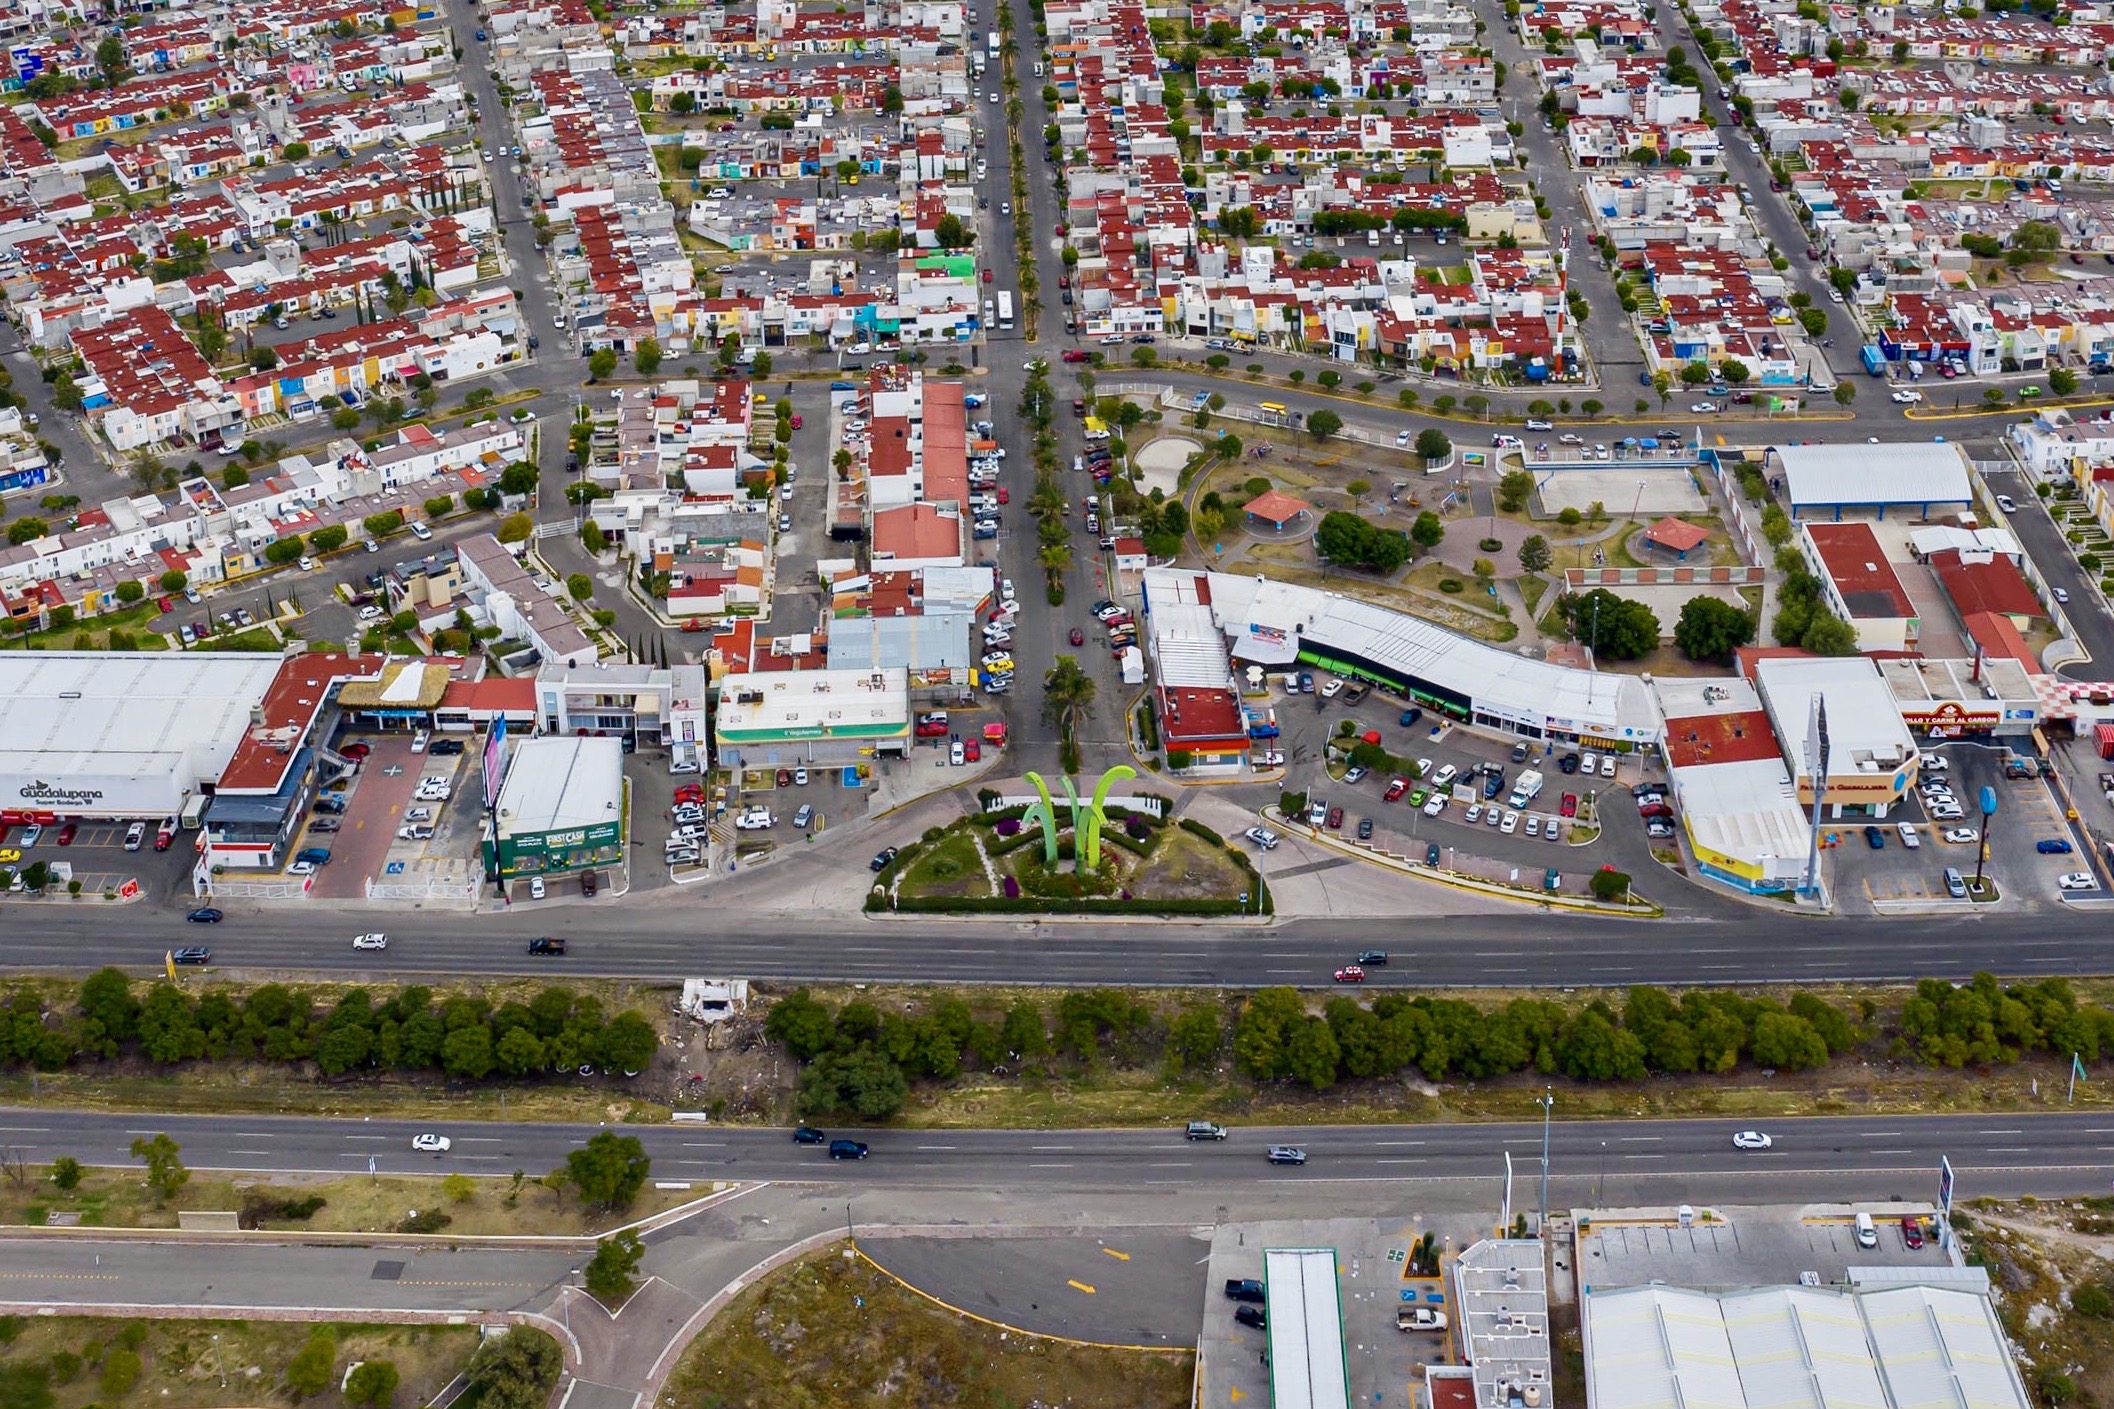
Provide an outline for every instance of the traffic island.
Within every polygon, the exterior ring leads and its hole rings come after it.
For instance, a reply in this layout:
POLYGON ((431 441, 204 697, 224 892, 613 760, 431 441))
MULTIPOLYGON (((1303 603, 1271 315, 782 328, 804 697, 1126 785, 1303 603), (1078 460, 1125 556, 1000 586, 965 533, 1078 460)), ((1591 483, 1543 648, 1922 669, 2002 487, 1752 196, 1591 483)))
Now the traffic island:
MULTIPOLYGON (((870 891, 865 908, 870 912, 1240 915, 1269 915, 1273 904, 1252 860, 1199 821, 1168 819, 1166 799, 1137 799, 1137 810, 1108 805, 1100 825, 1072 821, 1056 809, 1037 804, 999 805, 946 827, 934 828, 887 863, 870 891)), ((987 790, 990 803, 1004 802, 987 790)))

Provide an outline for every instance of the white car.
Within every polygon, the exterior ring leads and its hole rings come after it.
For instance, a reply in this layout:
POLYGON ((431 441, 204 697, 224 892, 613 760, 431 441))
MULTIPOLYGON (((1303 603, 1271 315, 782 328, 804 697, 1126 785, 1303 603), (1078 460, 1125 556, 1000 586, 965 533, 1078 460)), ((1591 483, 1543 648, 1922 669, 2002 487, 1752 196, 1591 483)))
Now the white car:
POLYGON ((1606 754, 1601 757, 1599 767, 1599 776, 1610 779, 1616 777, 1616 760, 1614 754, 1606 754))
POLYGON ((1491 827, 1501 827, 1503 819, 1503 809, 1493 804, 1486 809, 1484 817, 1484 825, 1491 827))
POLYGON ((2007 515, 2017 512, 2015 501, 2009 495, 1999 494, 1995 496, 1996 506, 2007 515))
POLYGON ((1702 402, 1691 405, 1691 412, 1695 414, 1707 414, 1714 413, 1719 409, 1716 404, 1709 402, 1702 402))
POLYGON ((1480 824, 1484 810, 1481 803, 1472 803, 1467 807, 1463 818, 1464 822, 1470 825, 1480 824))
POLYGON ((2058 604, 2067 604, 2070 599, 2066 589, 2059 587, 2051 587, 2052 594, 2058 604))
POLYGON ((1320 693, 1323 698, 1332 698, 1341 692, 1344 687, 1342 680, 1331 680, 1322 687, 1320 693))
POLYGON ((317 868, 314 862, 298 860, 285 867, 285 875, 305 877, 314 874, 317 868))
POLYGON ((435 1133, 428 1132, 415 1135, 412 1141, 412 1148, 416 1151, 425 1152, 446 1153, 451 1147, 451 1142, 448 1137, 435 1133))
POLYGON ((356 950, 383 950, 387 948, 387 936, 382 933, 370 933, 355 936, 351 946, 356 950))
POLYGON ((1979 842, 1980 834, 1978 829, 1967 827, 1956 827, 1945 830, 1941 836, 1945 842, 1957 844, 1971 844, 1979 842))
POLYGON ((1892 393, 1890 398, 1895 404, 1910 405, 1919 403, 1924 399, 1920 392, 1909 390, 1900 390, 1892 393))
POLYGON ((1454 765, 1449 764, 1440 767, 1436 773, 1432 775, 1431 782, 1434 787, 1443 788, 1448 787, 1459 772, 1454 765))
POLYGON ((744 811, 737 817, 735 825, 738 830, 758 830, 769 829, 775 825, 775 819, 766 809, 752 808, 744 811))
POLYGON ((1014 584, 1010 578, 1001 579, 999 596, 1002 602, 1010 603, 1017 600, 1014 584))
POLYGON ((1517 831, 1521 815, 1515 811, 1508 810, 1503 813, 1500 825, 1501 834, 1510 835, 1517 831))
POLYGON ((1243 834, 1263 850, 1274 849, 1279 843, 1280 838, 1274 833, 1263 827, 1252 827, 1243 834))
POLYGON ((2097 889, 2098 885, 2093 876, 2085 871, 2063 874, 2059 879, 2059 887, 2065 891, 2080 891, 2097 889))
POLYGON ((951 766, 964 766, 966 761, 966 755, 964 743, 958 739, 950 744, 950 756, 949 761, 951 766))
POLYGON ((1772 1138, 1764 1133, 1750 1130, 1736 1133, 1732 1138, 1734 1147, 1741 1150, 1752 1151, 1769 1150, 1772 1146, 1772 1138))
POLYGON ((1394 444, 1399 448, 1411 446, 1413 438, 1412 432, 1405 430, 1397 432, 1394 444))
POLYGON ((1442 792, 1434 792, 1423 807, 1423 814, 1430 817, 1437 817, 1443 812, 1448 800, 1448 795, 1442 792))
POLYGON ((1541 836, 1541 819, 1537 816, 1531 815, 1526 818, 1525 832, 1528 837, 1532 838, 1541 836))
POLYGON ((1897 829, 1901 842, 1906 849, 1919 849, 1921 844, 1920 836, 1914 824, 1904 822, 1897 825, 1897 829))
POLYGON ((1926 772, 1943 772, 1949 769, 1949 760, 1940 754, 1926 752, 1919 755, 1919 767, 1926 772))

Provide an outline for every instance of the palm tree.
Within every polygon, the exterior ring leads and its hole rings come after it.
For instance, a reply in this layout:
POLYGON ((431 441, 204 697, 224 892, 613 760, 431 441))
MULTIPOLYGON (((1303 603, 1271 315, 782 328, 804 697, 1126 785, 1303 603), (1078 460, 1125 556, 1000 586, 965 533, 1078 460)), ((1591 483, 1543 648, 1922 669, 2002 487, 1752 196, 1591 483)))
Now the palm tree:
POLYGON ((1070 655, 1059 655, 1044 677, 1043 719, 1045 723, 1057 725, 1067 742, 1073 737, 1078 720, 1091 716, 1098 687, 1093 678, 1082 669, 1077 658, 1070 655))

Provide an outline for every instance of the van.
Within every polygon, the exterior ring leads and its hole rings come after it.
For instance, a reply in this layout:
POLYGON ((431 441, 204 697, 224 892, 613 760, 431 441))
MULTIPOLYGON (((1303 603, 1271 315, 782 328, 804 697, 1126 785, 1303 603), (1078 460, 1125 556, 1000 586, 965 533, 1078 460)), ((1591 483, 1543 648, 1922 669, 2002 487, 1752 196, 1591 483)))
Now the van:
POLYGON ((1187 1123, 1185 1137, 1190 1141, 1203 1140, 1222 1141, 1227 1138, 1226 1128, 1209 1121, 1192 1121, 1187 1123))
POLYGON ((1367 245, 1372 248, 1378 248, 1381 244, 1381 232, 1377 227, 1367 230, 1367 245))
POLYGON ((1968 892, 1964 879, 1956 867, 1948 867, 1944 869, 1943 876, 1947 891, 1952 898, 1961 899, 1967 898, 1968 892))
POLYGON ((1877 1245, 1877 1235, 1873 1219, 1869 1213, 1860 1212, 1855 1215, 1854 1226, 1854 1235, 1859 1248, 1874 1249, 1877 1245))

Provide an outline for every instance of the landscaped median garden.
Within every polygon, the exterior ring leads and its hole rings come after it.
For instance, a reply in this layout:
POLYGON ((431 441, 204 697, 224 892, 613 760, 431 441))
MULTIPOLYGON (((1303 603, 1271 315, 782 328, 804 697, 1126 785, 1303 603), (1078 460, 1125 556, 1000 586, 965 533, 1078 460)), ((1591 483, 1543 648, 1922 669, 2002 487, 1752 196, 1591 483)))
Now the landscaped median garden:
POLYGON ((1191 819, 1171 820, 1110 802, 1096 865, 1080 865, 1080 839, 1059 806, 1054 860, 1049 859, 1043 827, 1026 806, 994 807, 998 795, 988 789, 980 796, 989 810, 942 828, 931 828, 918 843, 904 849, 879 874, 866 902, 868 911, 1221 915, 1271 913, 1272 901, 1251 859, 1209 828, 1191 819))

